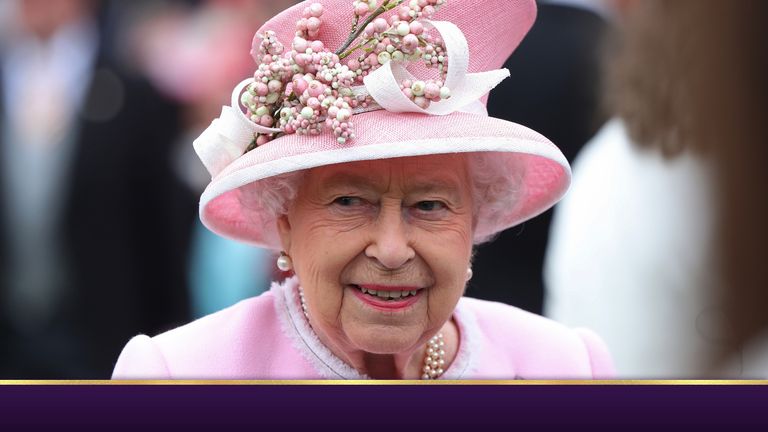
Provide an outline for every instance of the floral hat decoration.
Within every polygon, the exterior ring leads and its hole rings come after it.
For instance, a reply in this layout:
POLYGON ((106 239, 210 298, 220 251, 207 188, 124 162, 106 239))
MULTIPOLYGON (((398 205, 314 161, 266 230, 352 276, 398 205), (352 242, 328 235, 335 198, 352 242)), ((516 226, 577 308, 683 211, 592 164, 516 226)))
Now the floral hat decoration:
POLYGON ((251 54, 256 64, 255 74, 234 87, 231 102, 194 143, 194 148, 213 179, 201 196, 200 215, 204 225, 218 234, 263 247, 280 250, 273 212, 247 205, 244 187, 281 175, 325 165, 357 161, 437 154, 492 152, 494 163, 488 167, 502 179, 515 178, 514 199, 507 206, 479 214, 474 238, 478 242, 545 211, 563 195, 570 181, 570 167, 560 151, 543 136, 521 125, 487 116, 485 104, 488 92, 511 73, 499 68, 532 26, 536 13, 534 0, 317 0, 299 3, 266 22, 254 37, 251 54))

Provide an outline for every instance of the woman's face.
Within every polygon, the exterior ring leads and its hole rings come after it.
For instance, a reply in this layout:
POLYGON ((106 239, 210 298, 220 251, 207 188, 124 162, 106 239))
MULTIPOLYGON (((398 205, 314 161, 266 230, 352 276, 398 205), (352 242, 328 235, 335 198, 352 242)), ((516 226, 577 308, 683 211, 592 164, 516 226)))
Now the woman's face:
POLYGON ((358 351, 381 354, 395 354, 418 348, 449 319, 464 290, 472 246, 473 232, 472 197, 465 159, 460 155, 435 155, 429 156, 349 163, 311 169, 304 177, 296 198, 287 215, 279 219, 278 226, 285 250, 290 256, 304 292, 311 324, 325 344, 335 351, 347 353, 358 351))

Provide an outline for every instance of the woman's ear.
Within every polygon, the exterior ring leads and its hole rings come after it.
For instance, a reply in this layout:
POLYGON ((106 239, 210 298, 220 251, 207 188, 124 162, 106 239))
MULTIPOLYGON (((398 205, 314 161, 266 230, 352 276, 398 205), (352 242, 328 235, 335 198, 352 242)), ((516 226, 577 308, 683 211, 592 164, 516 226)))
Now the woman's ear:
POLYGON ((291 238, 292 232, 290 222, 287 215, 283 214, 284 215, 279 216, 276 221, 278 233, 281 241, 282 246, 282 250, 290 254, 291 238))

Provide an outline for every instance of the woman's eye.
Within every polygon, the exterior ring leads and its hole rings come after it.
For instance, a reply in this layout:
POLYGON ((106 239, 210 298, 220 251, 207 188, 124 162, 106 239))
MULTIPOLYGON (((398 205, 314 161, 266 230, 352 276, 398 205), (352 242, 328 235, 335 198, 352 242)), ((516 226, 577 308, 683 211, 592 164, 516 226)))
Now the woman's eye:
POLYGON ((446 207, 444 203, 439 201, 420 201, 415 206, 418 210, 426 212, 432 212, 445 209, 446 207))
POLYGON ((344 207, 348 207, 358 205, 362 203, 362 199, 357 197, 345 196, 337 198, 332 202, 335 204, 344 207))

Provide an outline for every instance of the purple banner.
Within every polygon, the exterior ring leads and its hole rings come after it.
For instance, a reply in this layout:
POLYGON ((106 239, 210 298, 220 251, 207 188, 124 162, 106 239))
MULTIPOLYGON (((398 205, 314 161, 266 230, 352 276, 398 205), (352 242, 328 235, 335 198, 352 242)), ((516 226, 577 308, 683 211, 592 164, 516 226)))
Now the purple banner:
POLYGON ((292 426, 311 431, 320 425, 365 427, 364 431, 389 429, 403 425, 424 430, 509 430, 504 426, 515 425, 523 430, 561 430, 574 428, 596 430, 648 430, 657 426, 694 427, 698 430, 767 430, 768 385, 758 385, 463 385, 282 385, 278 384, 218 385, 89 385, 0 385, 0 430, 58 430, 62 426, 77 426, 78 430, 138 430, 142 426, 177 425, 189 430, 221 430, 255 425, 264 428, 248 430, 272 430, 292 426))

